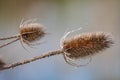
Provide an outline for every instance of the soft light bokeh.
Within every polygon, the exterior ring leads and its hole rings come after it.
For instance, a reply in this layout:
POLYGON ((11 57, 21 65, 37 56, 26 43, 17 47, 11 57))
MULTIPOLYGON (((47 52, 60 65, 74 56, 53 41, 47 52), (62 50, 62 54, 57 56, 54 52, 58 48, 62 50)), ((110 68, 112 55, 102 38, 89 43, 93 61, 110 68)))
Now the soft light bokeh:
MULTIPOLYGON (((48 35, 39 42, 43 43, 41 45, 37 45, 35 49, 30 47, 26 46, 30 53, 25 50, 21 45, 19 41, 10 45, 0 49, 0 55, 3 60, 7 63, 13 63, 22 60, 27 59, 40 54, 46 52, 58 49, 60 48, 60 43, 59 42, 61 37, 64 35, 65 31, 68 31, 82 27, 82 30, 79 31, 79 33, 97 31, 102 31, 110 33, 112 33, 114 38, 115 43, 114 46, 98 55, 94 56, 92 62, 88 65, 85 67, 76 68, 65 63, 65 62, 62 55, 59 55, 52 57, 40 60, 11 69, 3 71, 0 71, 0 80, 120 80, 120 49, 119 51, 120 45, 120 25, 120 1, 118 0, 0 0, 0 37, 5 37, 17 34, 19 33, 19 26, 22 19, 26 19, 24 20, 38 18, 37 22, 41 23, 42 24, 46 27, 46 32, 51 33, 48 35)), ((0 41, 0 45, 1 44, 5 42, 0 41)))

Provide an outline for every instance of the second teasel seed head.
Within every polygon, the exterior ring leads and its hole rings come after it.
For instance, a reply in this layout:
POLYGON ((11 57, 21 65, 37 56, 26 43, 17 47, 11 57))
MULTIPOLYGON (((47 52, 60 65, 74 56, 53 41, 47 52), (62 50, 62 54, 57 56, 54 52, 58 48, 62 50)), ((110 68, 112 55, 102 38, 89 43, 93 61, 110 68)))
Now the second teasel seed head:
POLYGON ((43 28, 44 28, 44 26, 40 24, 36 23, 27 23, 29 24, 24 24, 20 26, 20 34, 23 41, 23 42, 27 43, 25 42, 32 42, 36 41, 40 39, 46 34, 43 28))

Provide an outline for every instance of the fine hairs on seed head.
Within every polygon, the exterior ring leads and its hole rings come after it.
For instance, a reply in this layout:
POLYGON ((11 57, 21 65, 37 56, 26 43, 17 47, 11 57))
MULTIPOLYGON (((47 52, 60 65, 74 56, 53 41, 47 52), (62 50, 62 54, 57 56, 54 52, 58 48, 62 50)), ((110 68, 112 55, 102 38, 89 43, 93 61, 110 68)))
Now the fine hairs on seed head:
POLYGON ((38 23, 34 23, 34 20, 29 20, 23 23, 21 23, 20 28, 20 32, 21 40, 25 43, 29 45, 29 44, 38 40, 45 36, 46 32, 45 34, 43 27, 44 29, 44 26, 38 23))
MULTIPOLYGON (((85 65, 89 63, 91 60, 91 56, 110 47, 113 43, 112 38, 111 40, 111 35, 103 32, 90 32, 92 33, 87 33, 79 34, 67 39, 65 39, 66 37, 63 38, 62 43, 61 45, 64 52, 63 54, 66 61, 68 63, 75 66, 81 66, 74 63, 73 63, 69 61, 76 60, 83 58, 87 58, 86 57, 90 58, 88 62, 88 63, 85 64, 85 65)), ((72 32, 75 32, 73 31, 72 31, 67 34, 67 35, 72 32)), ((84 65, 80 65, 82 66, 84 65)))

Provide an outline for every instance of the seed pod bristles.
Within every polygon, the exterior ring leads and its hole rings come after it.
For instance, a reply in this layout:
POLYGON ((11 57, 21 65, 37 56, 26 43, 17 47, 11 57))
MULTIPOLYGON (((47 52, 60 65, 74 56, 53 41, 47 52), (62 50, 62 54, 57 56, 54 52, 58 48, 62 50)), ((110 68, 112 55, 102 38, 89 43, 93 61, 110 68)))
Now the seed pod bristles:
POLYGON ((106 33, 100 32, 94 32, 90 33, 86 33, 78 35, 75 36, 68 39, 65 39, 63 43, 63 49, 66 54, 66 56, 72 59, 77 59, 89 56, 89 55, 93 55, 101 51, 105 50, 105 49, 110 47, 113 42, 111 39, 110 35, 106 33))
POLYGON ((29 44, 27 43, 31 43, 38 40, 44 36, 46 34, 43 29, 43 25, 36 23, 28 23, 30 24, 25 24, 20 26, 20 34, 22 39, 24 43, 29 44))
POLYGON ((20 25, 20 31, 19 35, 9 37, 5 38, 0 38, 0 40, 5 40, 12 39, 16 39, 14 40, 13 40, 10 42, 0 45, 0 49, 1 48, 10 44, 17 41, 18 40, 19 40, 23 43, 27 44, 28 45, 34 45, 32 43, 39 40, 40 39, 46 35, 44 34, 46 34, 44 30, 44 26, 38 23, 33 22, 36 20, 32 19, 34 20, 28 20, 24 22, 22 21, 20 25))

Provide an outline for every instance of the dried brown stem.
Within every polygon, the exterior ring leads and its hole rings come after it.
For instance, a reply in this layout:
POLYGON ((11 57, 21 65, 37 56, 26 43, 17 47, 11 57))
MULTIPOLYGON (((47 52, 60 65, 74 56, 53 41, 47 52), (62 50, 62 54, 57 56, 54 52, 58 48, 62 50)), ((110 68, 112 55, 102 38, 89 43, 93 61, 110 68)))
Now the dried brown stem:
POLYGON ((13 40, 10 42, 0 45, 0 49, 1 48, 8 45, 13 43, 19 40, 19 38, 18 38, 14 40, 13 40))
POLYGON ((38 60, 44 58, 48 57, 59 54, 63 53, 63 51, 61 50, 54 50, 56 51, 47 52, 49 53, 42 54, 38 56, 36 56, 30 59, 22 61, 15 63, 7 65, 5 65, 2 67, 0 67, 0 70, 3 70, 12 68, 25 64, 38 60))
POLYGON ((17 38, 20 36, 18 35, 9 37, 1 38, 0 39, 1 40, 6 40, 10 39, 17 38))

